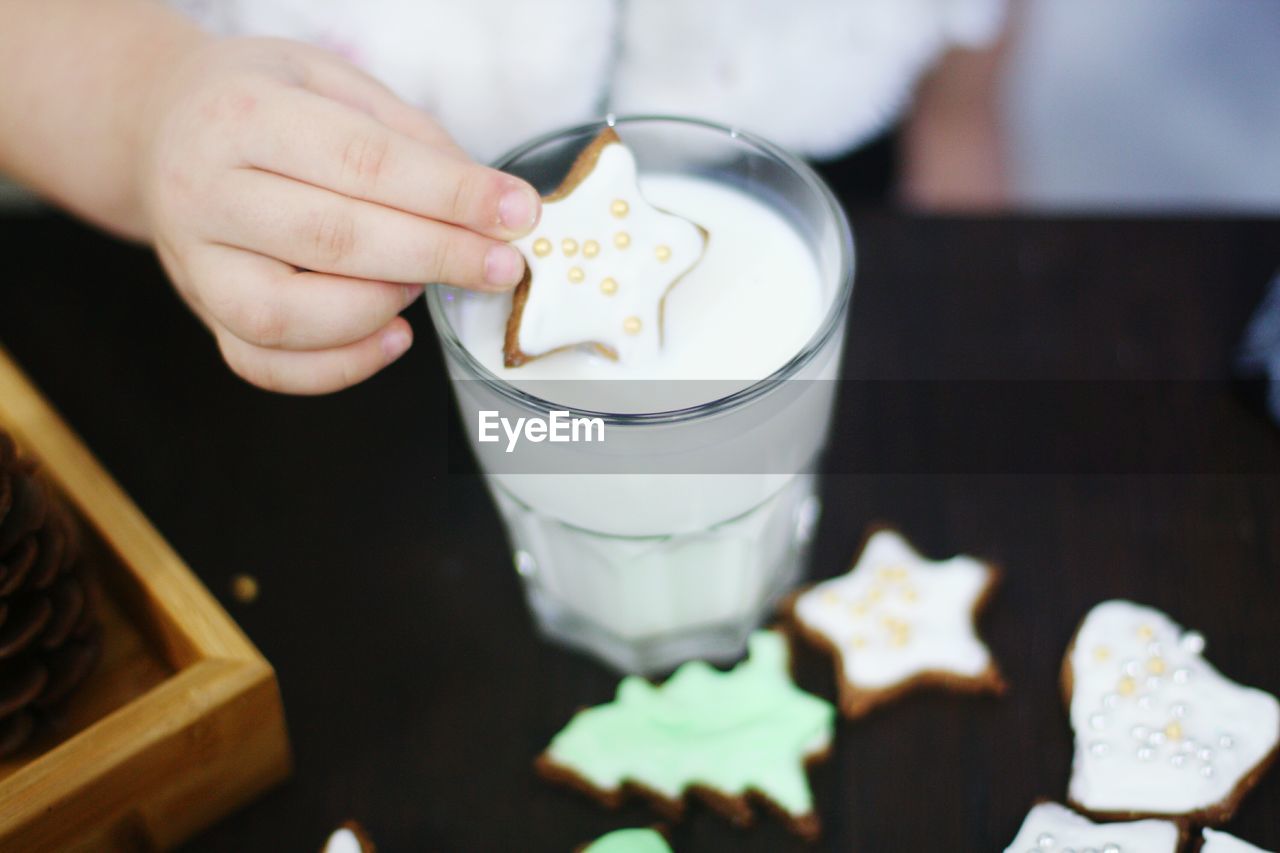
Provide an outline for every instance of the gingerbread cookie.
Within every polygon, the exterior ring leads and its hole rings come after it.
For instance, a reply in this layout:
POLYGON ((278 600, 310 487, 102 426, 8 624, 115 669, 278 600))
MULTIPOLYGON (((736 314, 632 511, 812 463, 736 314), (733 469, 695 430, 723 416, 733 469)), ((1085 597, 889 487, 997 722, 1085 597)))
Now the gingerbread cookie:
POLYGON ((1006 848, 1005 853, 1065 853, 1069 851, 1093 851, 1097 853, 1177 853, 1181 833, 1178 825, 1170 821, 1151 819, 1129 822, 1096 824, 1057 803, 1039 803, 1030 810, 1013 842, 1006 848))
POLYGON ((699 225, 648 204, 639 191, 635 157, 610 126, 580 153, 560 187, 544 198, 540 224, 529 236, 512 242, 526 257, 527 271, 515 291, 504 344, 504 364, 510 368, 555 351, 588 345, 609 358, 627 360, 650 358, 661 347, 664 304, 668 291, 701 259, 709 235, 699 225))
POLYGON ((371 839, 360 824, 353 820, 348 820, 332 833, 328 839, 322 853, 376 853, 376 848, 371 839))
POLYGON ((1202 845, 1199 853, 1273 853, 1248 843, 1227 833, 1206 828, 1202 834, 1202 845))
POLYGON ((895 530, 879 529, 870 534, 851 572, 803 590, 785 606, 803 638, 835 655, 840 711, 852 719, 917 687, 932 685, 963 691, 1001 693, 1005 686, 991 655, 976 633, 975 621, 998 579, 996 568, 963 555, 939 562, 924 559, 895 530))
POLYGON ((826 756, 833 736, 834 708, 823 700, 800 690, 790 678, 787 638, 775 631, 758 631, 749 638, 749 657, 726 673, 697 660, 684 664, 660 687, 634 675, 621 681, 615 701, 580 711, 554 739, 536 763, 542 776, 589 793, 611 808, 618 806, 630 791, 646 796, 667 819, 681 818, 686 794, 695 794, 737 825, 749 825, 754 819, 749 797, 762 801, 784 818, 791 829, 806 839, 816 837, 819 827, 806 774, 806 764, 826 756))
POLYGON ((1275 755, 1280 738, 1280 703, 1267 692, 1237 684, 1221 675, 1201 656, 1206 642, 1199 633, 1185 631, 1161 611, 1117 599, 1094 606, 1080 625, 1064 659, 1062 678, 1075 737, 1075 754, 1069 789, 1070 803, 1089 814, 1107 817, 1163 816, 1191 822, 1217 824, 1229 819, 1246 792, 1254 786, 1275 755))
POLYGON ((629 828, 614 831, 602 836, 581 849, 580 853, 672 853, 672 849, 662 835, 653 829, 643 828, 629 828))

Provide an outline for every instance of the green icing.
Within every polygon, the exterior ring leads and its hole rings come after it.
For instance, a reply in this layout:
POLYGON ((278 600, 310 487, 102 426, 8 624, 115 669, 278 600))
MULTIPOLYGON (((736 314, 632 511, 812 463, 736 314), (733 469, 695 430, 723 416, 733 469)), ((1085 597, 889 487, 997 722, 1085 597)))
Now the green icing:
POLYGON ((672 853, 671 849, 661 834, 653 830, 644 828, 632 828, 614 831, 602 836, 584 849, 582 853, 672 853))
POLYGON ((638 783, 676 800, 688 786, 699 784, 736 797, 752 790, 764 795, 794 817, 806 816, 814 810, 804 766, 805 757, 825 749, 833 734, 834 709, 830 703, 798 689, 789 676, 787 640, 774 631, 758 631, 749 638, 749 658, 727 673, 699 661, 684 664, 660 687, 633 675, 620 682, 615 701, 579 712, 553 740, 548 749, 549 758, 603 790, 616 790, 624 781, 638 783))

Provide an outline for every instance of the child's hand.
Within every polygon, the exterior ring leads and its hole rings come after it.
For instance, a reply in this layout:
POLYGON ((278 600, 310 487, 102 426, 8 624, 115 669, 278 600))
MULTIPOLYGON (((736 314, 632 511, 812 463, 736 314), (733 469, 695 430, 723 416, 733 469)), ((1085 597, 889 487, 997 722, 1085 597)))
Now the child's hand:
POLYGON ((212 42, 190 57, 160 89, 147 110, 154 129, 140 172, 151 237, 179 292, 214 333, 227 364, 244 379, 268 389, 297 393, 323 393, 360 382, 400 356, 412 343, 411 327, 398 315, 430 281, 496 291, 514 286, 523 274, 523 257, 504 241, 530 231, 539 216, 539 197, 527 183, 472 162, 434 121, 400 101, 383 86, 328 52, 287 41, 249 39, 212 42))

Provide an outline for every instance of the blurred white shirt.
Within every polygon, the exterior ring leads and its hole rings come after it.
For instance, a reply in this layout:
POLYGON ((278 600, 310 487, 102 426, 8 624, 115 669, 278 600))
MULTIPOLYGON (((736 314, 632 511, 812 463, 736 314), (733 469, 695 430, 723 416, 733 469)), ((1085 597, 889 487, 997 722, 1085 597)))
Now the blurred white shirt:
POLYGON ((1014 203, 1055 208, 1191 210, 1280 211, 1280 3, 1276 0, 1024 0, 1014 17, 1017 34, 1007 66, 1003 99, 1003 118, 1014 203))

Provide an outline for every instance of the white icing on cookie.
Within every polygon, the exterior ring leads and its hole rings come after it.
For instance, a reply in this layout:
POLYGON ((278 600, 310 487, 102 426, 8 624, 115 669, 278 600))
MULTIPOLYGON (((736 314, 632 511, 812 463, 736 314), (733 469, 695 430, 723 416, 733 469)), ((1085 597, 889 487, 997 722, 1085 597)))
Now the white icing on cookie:
POLYGON ((1069 796, 1073 803, 1089 811, 1180 814, 1197 811, 1230 800, 1238 783, 1272 752, 1280 737, 1280 703, 1270 694, 1229 681, 1203 659, 1204 637, 1184 630, 1160 611, 1123 600, 1100 603, 1087 615, 1076 636, 1069 659, 1073 689, 1069 712, 1075 736, 1075 752, 1069 796))
POLYGON ((703 233, 693 222, 650 206, 639 193, 635 155, 621 143, 604 144, 593 169, 566 197, 544 203, 540 223, 531 234, 513 243, 525 256, 530 272, 530 289, 520 319, 518 346, 525 355, 536 356, 586 343, 600 344, 627 363, 655 358, 661 345, 663 300, 669 288, 701 258, 705 243, 703 233))
POLYGON ((1200 849, 1200 853, 1273 853, 1248 843, 1227 833, 1206 828, 1203 832, 1203 845, 1200 849))
POLYGON ((1096 824, 1057 803, 1042 803, 1031 809, 1012 843, 1006 849, 1005 853, 1060 853, 1091 850, 1095 853, 1176 853, 1179 841, 1179 831, 1177 825, 1169 821, 1151 819, 1127 822, 1096 824))
POLYGON ((364 848, 356 834, 347 828, 343 827, 333 832, 326 843, 323 853, 362 853, 364 848))
POLYGON ((802 626, 821 635, 841 652, 844 678, 854 687, 870 690, 883 689, 925 672, 940 672, 974 678, 984 675, 993 665, 989 651, 977 636, 974 624, 975 609, 992 580, 993 569, 965 555, 936 563, 922 558, 898 533, 885 530, 872 534, 851 572, 817 585, 796 598, 795 615, 802 626))

